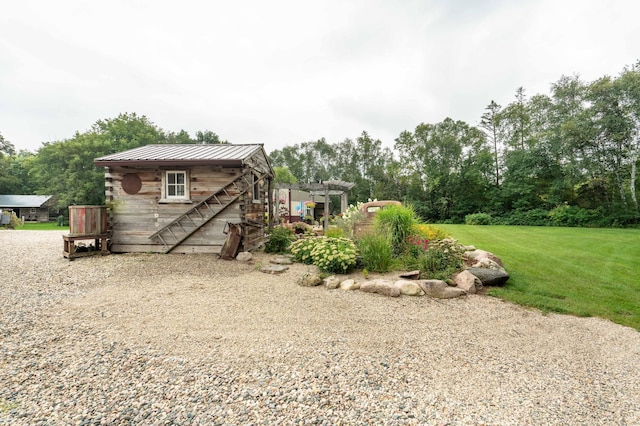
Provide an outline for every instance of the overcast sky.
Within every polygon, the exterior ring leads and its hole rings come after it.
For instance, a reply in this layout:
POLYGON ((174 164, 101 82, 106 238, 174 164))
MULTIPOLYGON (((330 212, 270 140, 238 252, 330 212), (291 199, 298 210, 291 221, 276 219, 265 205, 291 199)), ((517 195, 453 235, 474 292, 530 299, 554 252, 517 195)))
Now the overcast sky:
POLYGON ((19 149, 36 150, 42 142, 64 140, 89 129, 94 122, 128 112, 144 115, 166 132, 210 130, 233 143, 264 143, 267 151, 324 137, 331 143, 357 137, 364 130, 390 148, 401 131, 414 129, 420 123, 437 123, 449 117, 476 125, 492 98, 504 106, 513 100, 516 88, 523 86, 528 96, 549 92, 550 85, 564 75, 579 74, 584 81, 617 74, 640 58, 640 0, 448 0, 204 1, 130 0, 114 1, 21 0, 0 2, 0 133, 19 149))

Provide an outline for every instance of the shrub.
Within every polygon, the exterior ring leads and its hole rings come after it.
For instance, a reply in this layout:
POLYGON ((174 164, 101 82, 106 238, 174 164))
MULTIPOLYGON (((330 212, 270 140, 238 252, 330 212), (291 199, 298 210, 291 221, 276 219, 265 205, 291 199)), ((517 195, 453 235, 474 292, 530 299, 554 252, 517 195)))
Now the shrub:
POLYGON ((344 236, 351 237, 353 236, 353 230, 355 222, 361 220, 363 216, 361 212, 361 208, 364 203, 359 202, 354 206, 352 203, 347 209, 340 217, 335 220, 335 223, 337 227, 343 230, 344 236))
POLYGON ((377 272, 388 272, 391 268, 393 264, 393 255, 391 245, 387 236, 379 234, 370 234, 364 236, 358 240, 357 246, 361 256, 361 263, 365 270, 377 272))
POLYGON ((412 234, 421 237, 430 241, 435 240, 442 240, 448 238, 450 235, 442 229, 430 224, 414 224, 412 228, 412 234))
POLYGON ((492 221, 491 215, 484 213, 476 213, 470 214, 465 216, 465 223, 468 225, 490 225, 492 221))
POLYGON ((409 206, 401 206, 391 205, 377 212, 375 222, 378 229, 389 234, 394 254, 399 255, 405 251, 407 238, 411 235, 413 227, 417 222, 413 208, 409 206))
POLYGON ((312 234, 312 227, 309 225, 303 222, 294 222, 292 225, 293 231, 297 234, 312 234))
POLYGON ((356 263, 357 251, 355 244, 352 240, 344 238, 333 238, 319 237, 314 239, 316 243, 311 252, 314 264, 324 271, 332 273, 345 273, 350 269, 354 267, 356 263))
POLYGON ((290 229, 283 227, 274 227, 269 235, 269 239, 265 245, 265 252, 270 253, 286 253, 291 243, 295 238, 294 233, 290 229))
POLYGON ((325 231, 325 236, 329 238, 342 238, 344 237, 344 233, 343 229, 333 227, 335 228, 330 228, 325 231))
POLYGON ((315 246, 317 238, 311 237, 300 239, 294 242, 290 245, 289 249, 293 256, 296 261, 301 263, 308 264, 313 264, 313 257, 311 256, 311 252, 315 246))
POLYGON ((599 221, 602 214, 602 209, 597 209, 593 210, 585 209, 575 206, 571 206, 564 204, 555 208, 548 213, 549 220, 553 225, 560 226, 576 227, 583 226, 596 225, 599 221))
POLYGON ((446 240, 433 241, 428 250, 418 259, 417 264, 423 277, 431 279, 440 279, 445 280, 451 277, 452 274, 462 269, 463 265, 463 251, 459 247, 456 241, 451 239, 444 239, 446 240))

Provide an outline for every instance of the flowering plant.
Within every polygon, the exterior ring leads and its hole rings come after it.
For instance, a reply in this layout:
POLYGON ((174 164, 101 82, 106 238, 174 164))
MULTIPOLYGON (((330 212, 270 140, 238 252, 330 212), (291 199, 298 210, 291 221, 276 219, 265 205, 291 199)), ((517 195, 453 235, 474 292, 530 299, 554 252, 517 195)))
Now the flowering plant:
POLYGON ((313 259, 311 255, 311 251, 315 246, 315 238, 302 238, 292 243, 289 247, 289 249, 293 256, 296 261, 301 263, 308 264, 313 264, 313 259))
POLYGON ((311 251, 311 255, 313 259, 313 263, 322 270, 333 273, 345 273, 356 265, 357 250, 353 241, 346 238, 334 238, 320 237, 315 239, 315 245, 311 251))

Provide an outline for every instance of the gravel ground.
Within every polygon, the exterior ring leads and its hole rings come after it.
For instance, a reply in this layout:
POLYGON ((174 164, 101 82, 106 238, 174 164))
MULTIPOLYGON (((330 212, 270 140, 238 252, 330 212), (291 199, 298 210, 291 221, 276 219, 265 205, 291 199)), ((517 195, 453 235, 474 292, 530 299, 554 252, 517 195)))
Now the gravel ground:
POLYGON ((536 424, 640 424, 640 332, 599 319, 540 314, 484 295, 438 301, 424 297, 387 298, 372 294, 296 286, 295 279, 310 267, 294 264, 285 275, 268 275, 257 271, 259 264, 268 262, 268 255, 257 255, 254 265, 222 260, 210 255, 115 255, 80 259, 70 262, 62 257, 61 231, 0 231, 0 285, 3 291, 0 312, 0 424, 36 425, 73 424, 265 424, 536 424))

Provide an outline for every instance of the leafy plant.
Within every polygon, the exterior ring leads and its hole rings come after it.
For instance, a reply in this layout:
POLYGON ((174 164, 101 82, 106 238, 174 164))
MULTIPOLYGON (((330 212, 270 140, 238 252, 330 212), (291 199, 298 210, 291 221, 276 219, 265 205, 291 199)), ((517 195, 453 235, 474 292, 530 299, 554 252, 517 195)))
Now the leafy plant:
POLYGON ((456 241, 451 239, 444 239, 446 240, 433 241, 429 247, 418 259, 418 265, 422 276, 432 279, 440 279, 445 280, 450 278, 452 274, 463 268, 463 252, 459 247, 456 241))
POLYGON ((406 247, 407 239, 412 233, 412 228, 417 222, 413 208, 409 206, 399 206, 391 205, 377 212, 375 222, 378 229, 389 234, 394 254, 398 255, 404 252, 406 247))
POLYGON ((344 236, 351 237, 353 236, 353 230, 355 222, 361 220, 363 216, 361 210, 363 203, 359 202, 355 205, 351 204, 347 209, 340 217, 335 220, 335 223, 337 227, 343 230, 344 236))
POLYGON ((293 231, 297 234, 311 234, 312 232, 312 227, 306 223, 302 222, 294 222, 292 225, 293 231))
POLYGON ((361 262, 364 268, 364 271, 385 272, 390 271, 394 262, 391 245, 387 236, 379 234, 368 234, 359 239, 357 243, 358 249, 361 256, 361 262))
POLYGON ((294 242, 290 245, 289 249, 293 256, 295 261, 306 264, 313 264, 313 258, 311 254, 312 249, 315 247, 317 238, 311 237, 300 239, 294 242))
POLYGON ((412 234, 421 237, 430 241, 435 240, 442 240, 451 236, 448 233, 440 228, 430 224, 425 224, 415 223, 412 228, 412 234))
POLYGON ((491 215, 486 213, 476 213, 470 214, 465 216, 465 223, 468 225, 491 225, 492 221, 491 215))
POLYGON ((333 238, 319 237, 314 239, 315 245, 311 252, 314 264, 324 271, 334 273, 345 273, 356 265, 357 251, 355 244, 352 240, 345 238, 333 238))
POLYGON ((269 235, 269 239, 265 245, 265 252, 270 253, 284 253, 288 251, 291 242, 295 240, 295 236, 293 232, 289 229, 284 227, 274 227, 269 235))
POLYGON ((325 232, 325 236, 329 238, 342 238, 344 237, 344 233, 343 229, 333 227, 328 229, 325 232))

